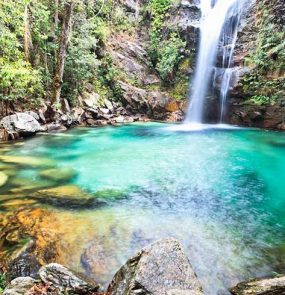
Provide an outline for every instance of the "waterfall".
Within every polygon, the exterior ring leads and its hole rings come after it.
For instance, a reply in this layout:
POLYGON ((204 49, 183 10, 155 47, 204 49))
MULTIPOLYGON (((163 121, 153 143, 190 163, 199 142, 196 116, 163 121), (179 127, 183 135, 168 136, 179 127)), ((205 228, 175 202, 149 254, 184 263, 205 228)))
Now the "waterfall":
POLYGON ((192 88, 190 102, 186 118, 186 123, 202 123, 203 119, 203 110, 205 98, 207 94, 210 82, 213 77, 215 63, 217 59, 217 55, 219 47, 223 50, 222 59, 222 66, 225 70, 222 78, 220 98, 221 102, 221 110, 220 119, 222 122, 224 116, 226 99, 230 85, 232 60, 235 45, 237 37, 238 25, 239 24, 243 0, 200 0, 201 15, 200 28, 200 36, 199 49, 196 72, 195 73, 192 88))

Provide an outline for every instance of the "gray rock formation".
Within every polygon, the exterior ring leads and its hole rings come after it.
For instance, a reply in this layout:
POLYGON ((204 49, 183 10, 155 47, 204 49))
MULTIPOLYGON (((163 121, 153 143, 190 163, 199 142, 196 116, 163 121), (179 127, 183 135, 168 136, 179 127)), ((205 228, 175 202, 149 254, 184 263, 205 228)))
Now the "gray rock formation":
POLYGON ((91 292, 96 292, 99 290, 99 286, 94 284, 94 285, 88 283, 77 276, 69 270, 61 265, 56 263, 52 263, 43 267, 39 271, 39 275, 42 281, 46 284, 50 284, 52 288, 54 288, 65 294, 67 293, 84 294, 91 292))
POLYGON ((271 278, 267 278, 263 279, 253 280, 246 282, 239 283, 238 285, 231 289, 231 293, 235 295, 277 295, 285 294, 285 276, 281 276, 279 277, 271 278))
POLYGON ((108 294, 113 295, 133 295, 137 294, 144 295, 172 295, 177 294, 190 295, 203 295, 201 286, 183 250, 181 245, 177 240, 170 238, 167 239, 161 240, 143 249, 133 257, 129 259, 123 267, 117 272, 108 288, 108 294))
POLYGON ((30 277, 19 277, 11 281, 11 282, 4 291, 3 294, 4 295, 19 295, 28 294, 30 289, 35 285, 36 281, 30 277))
POLYGON ((7 132, 13 136, 13 134, 19 134, 23 136, 33 134, 40 131, 44 131, 44 129, 34 117, 29 114, 25 113, 16 113, 16 114, 4 117, 0 122, 0 126, 4 127, 4 128, 7 132))

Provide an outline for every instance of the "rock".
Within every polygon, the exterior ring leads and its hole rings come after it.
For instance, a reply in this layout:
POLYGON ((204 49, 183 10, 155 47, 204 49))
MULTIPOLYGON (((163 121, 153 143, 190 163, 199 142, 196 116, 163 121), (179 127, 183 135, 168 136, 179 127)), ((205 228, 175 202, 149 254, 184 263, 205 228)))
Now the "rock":
POLYGON ((238 285, 231 289, 231 293, 235 295, 270 295, 285 294, 285 276, 279 276, 281 277, 270 278, 258 279, 240 283, 238 285))
POLYGON ((20 156, 4 155, 0 155, 0 160, 6 163, 17 164, 17 165, 35 167, 51 167, 55 166, 55 162, 53 160, 49 159, 33 157, 25 156, 20 156))
POLYGON ((96 198, 102 200, 102 201, 111 200, 118 200, 124 198, 125 196, 124 192, 120 191, 121 190, 109 189, 104 189, 106 190, 101 190, 96 192, 95 195, 96 198))
POLYGON ((114 110, 113 103, 112 105, 111 101, 107 100, 105 100, 104 103, 107 109, 111 112, 115 111, 114 110))
POLYGON ((37 199, 45 203, 49 203, 60 206, 75 207, 82 207, 89 206, 93 204, 95 200, 93 197, 76 186, 72 185, 66 185, 45 189, 40 190, 30 195, 31 198, 37 199))
POLYGON ((148 110, 148 102, 147 104, 148 93, 146 90, 136 87, 135 87, 121 81, 120 85, 123 91, 123 96, 124 102, 126 105, 130 105, 132 108, 141 112, 144 113, 148 110))
POLYGON ((136 255, 128 260, 124 266, 117 272, 108 288, 108 294, 113 295, 119 295, 126 294, 133 295, 137 294, 144 295, 161 295, 184 294, 199 295, 203 294, 201 286, 179 242, 175 239, 169 238, 157 242, 143 249, 136 255))
POLYGON ((83 102, 85 106, 92 108, 97 106, 100 98, 99 94, 93 92, 93 93, 86 94, 86 98, 83 99, 83 102))
POLYGON ((23 136, 28 135, 30 135, 40 131, 44 131, 45 130, 34 117, 26 113, 16 113, 16 114, 4 117, 0 122, 0 125, 3 126, 6 131, 10 134, 18 133, 23 136))
POLYGON ((5 173, 0 171, 0 187, 5 185, 7 183, 8 177, 5 173))
POLYGON ((32 111, 26 111, 25 113, 33 117, 38 121, 40 120, 40 118, 38 114, 36 112, 32 111))
POLYGON ((0 142, 8 141, 9 137, 9 135, 7 131, 3 128, 2 129, 0 125, 0 142))
POLYGON ((75 177, 77 174, 75 170, 71 168, 67 167, 63 168, 57 168, 44 170, 39 173, 40 176, 44 178, 52 180, 58 182, 63 182, 68 181, 75 177))
POLYGON ((71 115, 72 117, 74 122, 80 123, 82 122, 82 118, 84 113, 84 110, 82 108, 78 107, 73 109, 72 108, 71 115))
POLYGON ((95 284, 88 283, 80 278, 72 272, 66 268, 59 264, 55 263, 52 263, 42 267, 39 271, 39 275, 42 281, 46 284, 50 284, 54 288, 65 294, 73 293, 78 294, 87 294, 89 292, 96 292, 99 290, 99 286, 95 284))
POLYGON ((119 123, 124 123, 125 122, 125 118, 122 116, 118 116, 120 117, 115 118, 115 122, 121 124, 119 123))
POLYGON ((53 133, 65 131, 68 129, 66 127, 59 123, 49 123, 51 124, 47 124, 46 127, 46 131, 51 132, 49 133, 53 133))
POLYGON ((44 111, 41 109, 37 112, 39 112, 39 116, 41 121, 44 123, 46 123, 46 120, 44 115, 44 111))
POLYGON ((29 277, 19 277, 15 279, 11 281, 11 282, 6 288, 3 293, 3 295, 23 295, 28 294, 28 292, 36 283, 36 282, 33 278, 29 277))
POLYGON ((34 254, 27 253, 25 252, 27 248, 33 245, 33 241, 30 241, 26 244, 24 248, 20 250, 21 254, 10 262, 8 265, 8 273, 9 279, 14 279, 18 277, 28 276, 34 278, 36 278, 39 270, 41 266, 37 258, 34 254))

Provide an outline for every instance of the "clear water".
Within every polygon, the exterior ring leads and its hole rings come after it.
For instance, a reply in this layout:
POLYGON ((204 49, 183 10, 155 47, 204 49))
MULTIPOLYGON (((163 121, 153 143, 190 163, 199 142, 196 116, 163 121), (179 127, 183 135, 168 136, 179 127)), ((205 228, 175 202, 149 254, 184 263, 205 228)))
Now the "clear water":
MULTIPOLYGON (((52 208, 61 218, 65 228, 69 225, 72 229, 72 237, 69 248, 77 250, 67 258, 67 266, 75 268, 85 267, 87 274, 106 284, 124 261, 143 246, 159 238, 171 236, 180 240, 183 244, 191 262, 207 294, 227 294, 227 289, 241 280, 284 271, 285 245, 285 134, 251 129, 227 129, 226 125, 219 128, 198 128, 192 131, 184 126, 155 123, 131 125, 117 128, 111 127, 93 129, 85 128, 74 129, 62 134, 39 136, 27 141, 21 146, 13 147, 4 154, 50 158, 54 159, 59 167, 73 167, 78 173, 78 177, 71 182, 92 194, 101 189, 115 189, 124 192, 124 198, 110 201, 104 206, 86 209, 52 208), (99 249, 102 269, 92 269, 84 264, 83 252, 92 245, 99 249)), ((40 172, 36 169, 18 169, 18 174, 25 175, 36 181, 40 172)))

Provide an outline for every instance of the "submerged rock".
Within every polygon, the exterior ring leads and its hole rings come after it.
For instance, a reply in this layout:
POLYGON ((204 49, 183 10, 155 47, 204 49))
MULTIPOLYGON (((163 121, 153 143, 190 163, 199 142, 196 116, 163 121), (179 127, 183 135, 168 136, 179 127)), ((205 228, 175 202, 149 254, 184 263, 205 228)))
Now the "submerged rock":
POLYGON ((25 156, 4 155, 3 155, 0 155, 0 160, 6 163, 16 164, 19 165, 23 166, 40 167, 52 167, 56 164, 55 163, 54 161, 50 159, 33 157, 25 156))
POLYGON ((11 281, 11 282, 6 288, 3 293, 3 295, 19 295, 28 294, 29 290, 36 284, 36 282, 33 278, 29 277, 19 277, 15 279, 11 281))
POLYGON ((50 284, 52 288, 54 288, 65 294, 68 293, 82 294, 86 294, 89 292, 97 292, 99 289, 99 285, 95 284, 88 283, 77 276, 72 272, 63 266, 59 264, 55 263, 50 264, 43 267, 39 270, 39 275, 42 281, 47 284, 50 284))
POLYGON ((240 283, 238 285, 231 289, 231 293, 235 295, 270 295, 285 294, 285 276, 279 276, 281 277, 270 278, 258 279, 240 283))
POLYGON ((8 177, 5 173, 0 171, 0 187, 5 185, 8 179, 8 177))
POLYGON ((57 182, 61 182, 68 181, 76 176, 77 174, 75 170, 71 168, 67 167, 63 168, 61 168, 49 169, 41 171, 39 174, 41 177, 52 180, 57 182))
POLYGON ((76 207, 87 206, 91 205, 95 201, 93 197, 76 186, 72 185, 66 185, 64 186, 60 186, 46 189, 40 190, 29 196, 32 198, 38 199, 43 202, 61 206, 67 206, 76 207))
POLYGON ((106 190, 101 190, 96 192, 95 195, 96 198, 102 200, 102 201, 107 200, 116 200, 121 199, 125 197, 125 195, 122 191, 113 189, 104 189, 106 190))
POLYGON ((143 249, 133 257, 129 259, 123 267, 117 272, 108 288, 108 294, 113 295, 120 295, 124 294, 132 295, 137 294, 144 295, 158 295, 189 294, 194 295, 203 294, 201 286, 180 244, 177 240, 169 238, 157 242, 143 249))

